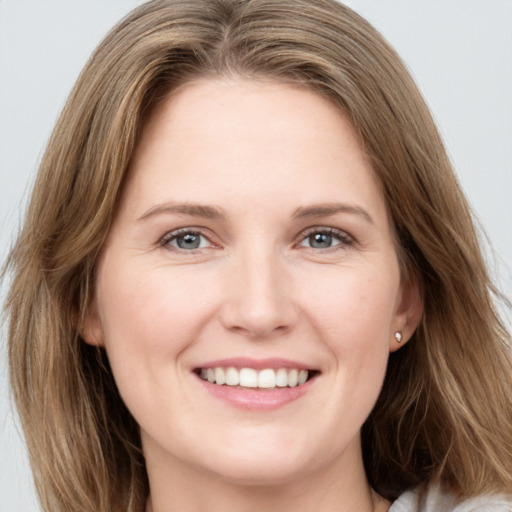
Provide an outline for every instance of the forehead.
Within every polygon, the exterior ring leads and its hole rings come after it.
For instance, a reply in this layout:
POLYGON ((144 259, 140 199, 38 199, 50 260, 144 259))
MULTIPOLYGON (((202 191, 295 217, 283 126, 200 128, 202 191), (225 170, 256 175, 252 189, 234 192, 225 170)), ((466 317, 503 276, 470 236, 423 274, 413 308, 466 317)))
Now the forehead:
POLYGON ((135 157, 140 156, 146 146, 157 139, 172 138, 183 151, 192 145, 190 135, 202 138, 204 145, 214 141, 216 149, 220 139, 224 139, 224 146, 231 146, 231 154, 236 150, 235 144, 248 141, 265 143, 269 147, 279 145, 285 150, 287 143, 298 144, 305 138, 309 141, 314 137, 336 145, 341 138, 348 139, 355 146, 359 146, 353 127, 344 114, 333 102, 304 86, 271 80, 220 79, 200 79, 186 83, 171 91, 165 100, 156 107, 143 127, 143 133, 135 157))
POLYGON ((355 131, 347 116, 329 100, 304 87, 272 81, 238 80, 200 80, 189 83, 172 92, 155 110, 145 125, 131 163, 128 196, 140 202, 172 200, 229 204, 234 197, 257 204, 275 201, 294 209, 297 202, 360 202, 382 210, 385 206, 374 177, 370 162, 363 152, 355 131))

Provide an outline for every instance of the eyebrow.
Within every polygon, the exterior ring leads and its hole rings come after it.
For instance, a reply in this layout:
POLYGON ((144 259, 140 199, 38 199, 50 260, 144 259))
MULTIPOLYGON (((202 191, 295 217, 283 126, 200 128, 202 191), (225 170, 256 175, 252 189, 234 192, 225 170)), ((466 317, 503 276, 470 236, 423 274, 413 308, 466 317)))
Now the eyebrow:
POLYGON ((298 207, 293 214, 293 218, 299 219, 300 218, 310 218, 330 216, 339 213, 346 213, 358 215, 362 217, 371 224, 375 224, 369 213, 364 209, 362 207, 343 203, 323 203, 310 206, 298 207))
POLYGON ((159 204, 154 206, 149 209, 138 218, 137 221, 143 221, 156 215, 168 213, 171 214, 182 214, 197 217, 212 219, 224 219, 225 215, 220 208, 208 205, 204 205, 192 203, 184 203, 166 202, 168 203, 159 204))
MULTIPOLYGON (((153 206, 140 216, 136 221, 143 221, 158 214, 181 214, 203 218, 224 220, 226 216, 220 208, 214 206, 191 203, 182 203, 168 202, 153 206)), ((346 213, 358 215, 364 218, 369 223, 374 224, 373 220, 367 211, 361 207, 342 203, 323 203, 309 206, 303 206, 296 209, 292 215, 292 218, 297 219, 321 217, 330 216, 339 213, 346 213)))

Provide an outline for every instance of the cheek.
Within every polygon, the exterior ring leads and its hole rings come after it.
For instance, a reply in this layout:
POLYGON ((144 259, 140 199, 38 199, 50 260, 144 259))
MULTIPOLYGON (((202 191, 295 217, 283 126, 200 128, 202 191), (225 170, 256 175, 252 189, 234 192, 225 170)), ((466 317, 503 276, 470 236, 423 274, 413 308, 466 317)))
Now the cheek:
POLYGON ((130 268, 128 272, 118 267, 117 272, 111 273, 106 266, 99 291, 99 307, 106 344, 112 345, 125 342, 140 346, 141 350, 157 349, 160 344, 162 349, 172 349, 179 345, 185 333, 183 329, 190 331, 200 320, 201 315, 206 313, 208 300, 198 301, 200 281, 199 277, 195 278, 190 273, 170 272, 163 268, 159 270, 152 269, 146 273, 144 269, 130 268))
POLYGON ((169 395, 168 389, 178 389, 188 374, 183 371, 182 354, 197 341, 202 327, 211 315, 212 299, 201 292, 201 275, 163 267, 151 267, 150 271, 129 262, 124 266, 118 261, 116 267, 104 265, 98 280, 98 303, 106 351, 120 395, 139 425, 148 427, 154 420, 156 411, 162 410, 162 398, 181 410, 186 410, 191 406, 178 394, 169 395))
POLYGON ((358 347, 370 349, 373 345, 381 343, 387 344, 395 313, 397 296, 399 285, 399 275, 398 270, 392 269, 387 273, 371 268, 363 272, 345 268, 320 275, 314 281, 316 286, 308 286, 304 293, 304 297, 308 304, 304 309, 310 312, 312 322, 316 325, 318 332, 324 332, 331 342, 338 340, 350 350, 354 347, 358 347))
MULTIPOLYGON (((329 350, 336 380, 335 387, 351 401, 362 417, 368 414, 380 391, 385 374, 389 353, 389 342, 394 319, 399 279, 399 271, 387 273, 370 270, 366 273, 346 272, 339 272, 324 281, 323 292, 308 290, 310 323, 314 325, 316 332, 321 334, 323 343, 329 350)), ((321 284, 321 280, 316 283, 321 284)))
POLYGON ((117 264, 115 268, 105 265, 100 276, 98 290, 98 303, 105 346, 115 379, 122 395, 129 408, 137 396, 151 396, 150 390, 165 383, 172 386, 180 376, 178 370, 181 354, 198 339, 200 330, 211 314, 211 300, 201 292, 201 278, 189 272, 171 271, 164 267, 148 270, 136 267, 131 261, 130 265, 117 264))

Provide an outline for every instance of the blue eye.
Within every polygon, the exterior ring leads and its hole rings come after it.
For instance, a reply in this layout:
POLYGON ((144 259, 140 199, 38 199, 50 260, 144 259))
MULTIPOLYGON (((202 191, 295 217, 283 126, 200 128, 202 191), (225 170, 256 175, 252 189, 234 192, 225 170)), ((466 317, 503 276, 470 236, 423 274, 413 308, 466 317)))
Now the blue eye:
POLYGON ((333 245, 333 241, 336 240, 332 235, 324 233, 316 233, 309 236, 307 239, 310 247, 322 249, 331 247, 333 245))
POLYGON ((308 247, 314 249, 327 249, 334 248, 337 246, 344 246, 353 244, 353 239, 347 234, 342 231, 331 228, 327 229, 318 229, 318 228, 309 231, 299 245, 302 247, 308 247))
POLYGON ((180 231, 169 233, 162 241, 162 245, 185 251, 191 251, 204 248, 210 246, 210 243, 208 239, 200 233, 187 230, 178 230, 180 231))

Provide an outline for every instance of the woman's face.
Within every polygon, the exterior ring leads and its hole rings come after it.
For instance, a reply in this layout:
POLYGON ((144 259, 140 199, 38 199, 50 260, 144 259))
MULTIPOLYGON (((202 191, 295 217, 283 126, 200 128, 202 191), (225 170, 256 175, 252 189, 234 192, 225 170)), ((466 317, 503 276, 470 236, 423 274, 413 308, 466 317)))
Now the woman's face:
POLYGON ((154 113, 142 132, 114 221, 99 261, 95 297, 89 312, 85 335, 89 342, 105 346, 121 396, 139 424, 148 467, 198 471, 235 482, 285 481, 331 467, 360 467, 359 431, 380 393, 389 352, 398 348, 394 333, 402 330, 405 343, 415 326, 420 307, 416 287, 402 283, 385 203, 352 127, 343 113, 327 100, 303 88, 275 82, 204 80, 178 88, 154 113))

